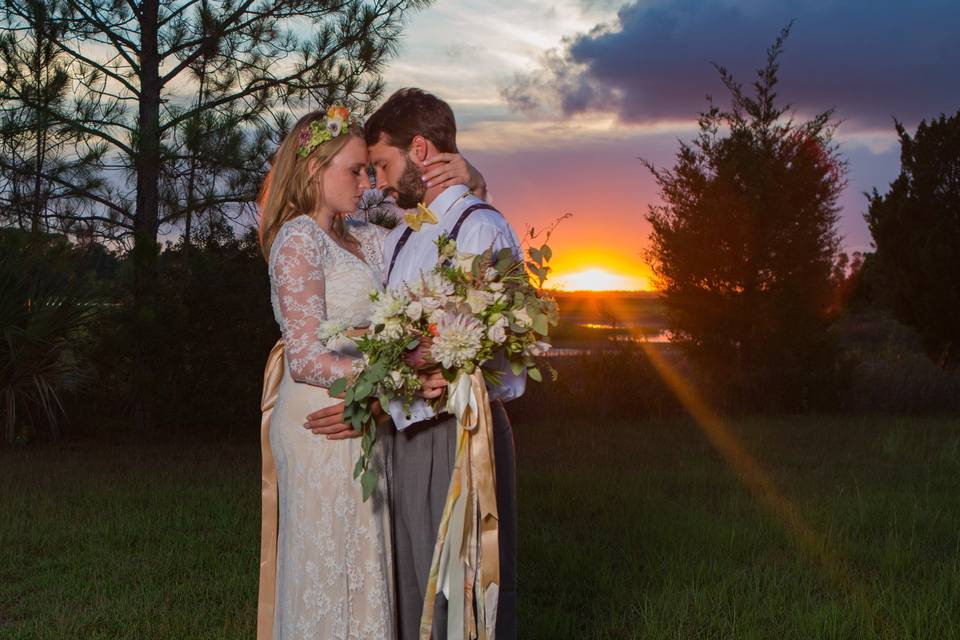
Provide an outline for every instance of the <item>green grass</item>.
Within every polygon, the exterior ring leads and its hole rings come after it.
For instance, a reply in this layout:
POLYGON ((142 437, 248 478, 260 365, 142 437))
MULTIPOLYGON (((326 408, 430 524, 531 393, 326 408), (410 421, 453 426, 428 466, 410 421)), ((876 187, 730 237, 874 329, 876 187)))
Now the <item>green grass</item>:
MULTIPOLYGON (((960 419, 858 419, 808 417, 740 420, 731 427, 815 537, 815 551, 743 484, 692 423, 684 421, 601 424, 517 424, 520 482, 521 638, 769 638, 777 640, 835 638, 933 639, 960 638, 960 419)), ((252 638, 254 634, 259 520, 258 450, 254 441, 245 444, 79 445, 68 448, 0 452, 0 638, 252 638)))

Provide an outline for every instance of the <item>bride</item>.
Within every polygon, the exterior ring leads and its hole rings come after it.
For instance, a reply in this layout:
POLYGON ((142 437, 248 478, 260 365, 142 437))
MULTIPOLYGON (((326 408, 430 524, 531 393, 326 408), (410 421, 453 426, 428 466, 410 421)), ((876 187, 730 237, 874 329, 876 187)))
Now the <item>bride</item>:
MULTIPOLYGON (((367 152, 362 129, 343 106, 311 113, 300 119, 278 148, 260 194, 260 243, 268 262, 272 306, 283 337, 270 355, 265 374, 262 427, 263 471, 263 520, 257 640, 350 638, 391 639, 396 637, 389 505, 388 432, 382 423, 374 458, 380 483, 372 499, 364 503, 359 482, 353 479, 353 467, 361 451, 353 431, 321 438, 303 428, 304 415, 340 401, 329 396, 326 389, 338 378, 356 376, 362 367, 359 354, 327 340, 332 327, 364 326, 370 310, 369 292, 382 287, 384 266, 382 242, 388 230, 344 215, 356 210, 360 197, 369 187, 367 152)), ((482 178, 458 155, 452 154, 444 172, 446 180, 482 185, 482 178)))

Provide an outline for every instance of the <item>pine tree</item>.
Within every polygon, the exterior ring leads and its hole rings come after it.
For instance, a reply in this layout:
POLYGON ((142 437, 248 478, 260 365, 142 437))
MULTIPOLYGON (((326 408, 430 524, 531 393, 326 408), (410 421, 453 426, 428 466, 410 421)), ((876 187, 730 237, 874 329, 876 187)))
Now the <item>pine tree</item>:
POLYGON ((826 327, 836 261, 839 255, 838 198, 845 185, 845 167, 830 139, 835 126, 829 110, 802 124, 794 123, 788 106, 777 102, 778 59, 790 30, 787 26, 767 53, 766 65, 759 71, 751 97, 724 67, 716 67, 731 96, 731 108, 724 110, 712 103, 699 119, 699 136, 691 143, 681 143, 674 168, 662 171, 647 163, 658 184, 663 205, 651 206, 647 218, 652 226, 649 259, 667 307, 674 337, 737 408, 801 408, 817 401, 819 384, 832 363, 826 327))

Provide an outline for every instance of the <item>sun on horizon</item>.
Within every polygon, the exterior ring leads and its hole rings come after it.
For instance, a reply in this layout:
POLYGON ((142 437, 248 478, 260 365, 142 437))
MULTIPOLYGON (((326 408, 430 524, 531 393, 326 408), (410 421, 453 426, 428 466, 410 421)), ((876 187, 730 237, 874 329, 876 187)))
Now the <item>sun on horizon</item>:
POLYGON ((647 279, 643 277, 618 274, 599 267, 593 267, 584 270, 552 276, 550 282, 550 287, 562 291, 649 291, 650 287, 647 279))

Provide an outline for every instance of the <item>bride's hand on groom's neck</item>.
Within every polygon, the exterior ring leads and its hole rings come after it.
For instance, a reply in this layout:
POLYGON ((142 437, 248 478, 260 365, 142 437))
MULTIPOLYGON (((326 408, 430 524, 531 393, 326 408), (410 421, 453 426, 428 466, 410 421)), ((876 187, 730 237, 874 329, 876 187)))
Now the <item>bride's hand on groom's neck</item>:
POLYGON ((465 185, 476 195, 482 199, 486 199, 486 183, 481 173, 459 153, 438 153, 424 160, 422 179, 428 188, 438 187, 442 189, 459 184, 465 185))

